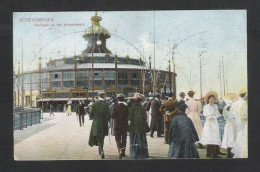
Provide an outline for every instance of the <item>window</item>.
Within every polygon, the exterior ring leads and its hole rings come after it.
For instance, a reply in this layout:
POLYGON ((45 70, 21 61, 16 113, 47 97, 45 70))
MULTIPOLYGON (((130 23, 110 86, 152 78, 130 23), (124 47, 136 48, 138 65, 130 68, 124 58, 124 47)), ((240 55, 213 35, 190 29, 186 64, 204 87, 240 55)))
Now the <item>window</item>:
POLYGON ((74 86, 74 81, 63 81, 63 87, 66 88, 73 88, 74 86))
POLYGON ((77 87, 85 89, 88 87, 88 82, 86 81, 81 81, 77 80, 77 87))
POLYGON ((51 72, 51 80, 54 81, 60 81, 61 79, 61 72, 51 72))
POLYGON ((118 74, 118 79, 128 79, 128 77, 127 72, 121 71, 119 71, 118 74))
POLYGON ((39 88, 39 83, 33 83, 32 86, 33 91, 34 90, 38 90, 39 88))
POLYGON ((71 81, 72 80, 73 82, 74 78, 74 71, 70 71, 66 72, 63 72, 63 81, 71 81))
POLYGON ((59 81, 52 81, 51 83, 51 87, 54 88, 61 88, 61 82, 59 81))
POLYGON ((69 96, 69 94, 67 93, 60 93, 56 94, 56 97, 59 98, 68 98, 69 96))
POLYGON ((31 102, 30 103, 30 99, 31 101, 30 96, 25 96, 26 102, 26 106, 29 106, 31 102))
POLYGON ((107 71, 103 74, 105 75, 104 78, 106 80, 114 80, 116 75, 115 76, 116 72, 114 71, 107 71))
POLYGON ((94 84, 94 86, 101 86, 101 81, 96 81, 95 79, 94 84))
POLYGON ((132 73, 132 79, 139 79, 139 73, 132 73))
POLYGON ((107 87, 114 86, 115 85, 115 81, 113 80, 106 80, 105 83, 106 88, 107 87))
POLYGON ((128 85, 128 80, 118 80, 118 85, 128 85))
POLYGON ((77 81, 87 81, 88 79, 88 71, 77 71, 76 77, 77 79, 77 81))
POLYGON ((94 79, 101 80, 102 80, 102 71, 93 71, 94 77, 94 79))
POLYGON ((31 75, 32 79, 32 83, 39 82, 39 75, 41 74, 33 74, 31 75))
POLYGON ((131 85, 140 85, 140 84, 139 80, 131 80, 131 85))

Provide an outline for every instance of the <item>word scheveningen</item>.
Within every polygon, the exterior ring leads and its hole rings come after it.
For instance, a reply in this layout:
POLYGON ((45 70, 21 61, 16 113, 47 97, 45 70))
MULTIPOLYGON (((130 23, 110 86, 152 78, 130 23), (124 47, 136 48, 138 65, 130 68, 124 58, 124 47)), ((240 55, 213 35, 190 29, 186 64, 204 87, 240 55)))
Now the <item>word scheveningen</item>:
POLYGON ((19 18, 19 21, 22 22, 53 22, 54 20, 54 18, 19 18))

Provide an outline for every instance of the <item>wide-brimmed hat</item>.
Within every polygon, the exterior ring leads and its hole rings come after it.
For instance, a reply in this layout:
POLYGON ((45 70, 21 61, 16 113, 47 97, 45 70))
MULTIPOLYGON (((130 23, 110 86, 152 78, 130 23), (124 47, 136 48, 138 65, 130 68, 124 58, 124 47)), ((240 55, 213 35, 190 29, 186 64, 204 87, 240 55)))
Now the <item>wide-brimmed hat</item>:
POLYGON ((124 95, 122 94, 117 94, 117 98, 124 98, 124 95))
POLYGON ((142 94, 138 93, 134 95, 134 99, 136 100, 140 99, 143 100, 144 98, 144 96, 142 94))
POLYGON ((238 100, 238 95, 235 93, 229 93, 224 96, 226 99, 234 100, 238 100))
POLYGON ((98 96, 102 98, 107 94, 104 92, 99 92, 98 95, 98 96))
POLYGON ((170 97, 175 96, 173 92, 171 92, 167 95, 170 97))
POLYGON ((150 102, 152 99, 153 101, 153 97, 149 97, 150 102))
POLYGON ((186 94, 194 94, 196 93, 192 90, 191 90, 186 94))
POLYGON ((180 92, 179 96, 185 96, 187 95, 183 92, 180 92))
POLYGON ((158 97, 162 96, 158 93, 154 95, 156 96, 154 97, 158 97))
POLYGON ((214 96, 216 100, 217 98, 218 100, 218 96, 217 92, 213 91, 208 92, 205 96, 204 100, 207 104, 208 102, 208 97, 210 96, 214 96))
POLYGON ((242 88, 239 92, 239 94, 243 94, 247 93, 248 89, 247 91, 247 87, 242 88))

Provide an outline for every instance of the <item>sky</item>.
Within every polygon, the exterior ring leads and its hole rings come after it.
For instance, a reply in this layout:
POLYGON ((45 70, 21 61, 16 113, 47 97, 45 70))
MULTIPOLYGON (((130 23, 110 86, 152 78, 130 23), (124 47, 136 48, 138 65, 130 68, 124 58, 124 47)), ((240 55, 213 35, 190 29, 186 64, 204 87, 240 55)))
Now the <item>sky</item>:
MULTIPOLYGON (((128 55, 132 58, 139 58, 141 53, 147 61, 150 55, 152 58, 152 67, 154 67, 154 56, 155 58, 155 67, 166 70, 169 64, 168 62, 172 57, 172 48, 175 44, 174 56, 176 67, 177 79, 177 93, 192 90, 196 92, 195 97, 200 97, 200 56, 202 63, 202 93, 203 97, 208 91, 216 91, 220 94, 219 62, 223 60, 225 75, 227 81, 226 92, 233 92, 237 93, 240 89, 247 86, 247 17, 246 10, 181 10, 175 11, 99 11, 98 15, 102 17, 101 25, 111 33, 111 37, 107 41, 107 48, 119 56, 124 56, 128 55)), ((18 12, 13 14, 13 51, 14 69, 17 73, 18 65, 21 61, 23 54, 23 71, 25 72, 38 68, 38 59, 41 55, 44 65, 51 58, 53 59, 66 57, 81 53, 85 49, 87 44, 82 36, 85 29, 91 26, 91 17, 96 13, 93 11, 83 12, 18 12), (31 19, 40 18, 49 19, 49 21, 35 21, 31 19), (73 26, 67 26, 71 24, 78 24, 73 26)), ((222 95, 223 93, 223 84, 222 86, 222 95)))

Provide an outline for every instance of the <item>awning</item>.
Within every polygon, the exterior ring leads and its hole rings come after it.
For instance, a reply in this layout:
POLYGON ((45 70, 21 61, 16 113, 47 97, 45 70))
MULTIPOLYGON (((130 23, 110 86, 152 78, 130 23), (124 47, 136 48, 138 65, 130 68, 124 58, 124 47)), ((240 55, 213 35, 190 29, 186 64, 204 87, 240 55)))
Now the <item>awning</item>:
POLYGON ((68 98, 55 98, 51 101, 68 101, 70 99, 68 98))
POLYGON ((87 100, 87 98, 70 98, 71 101, 76 101, 83 100, 87 100))
POLYGON ((53 100, 53 98, 42 98, 44 99, 41 98, 36 101, 38 102, 47 102, 53 100))

